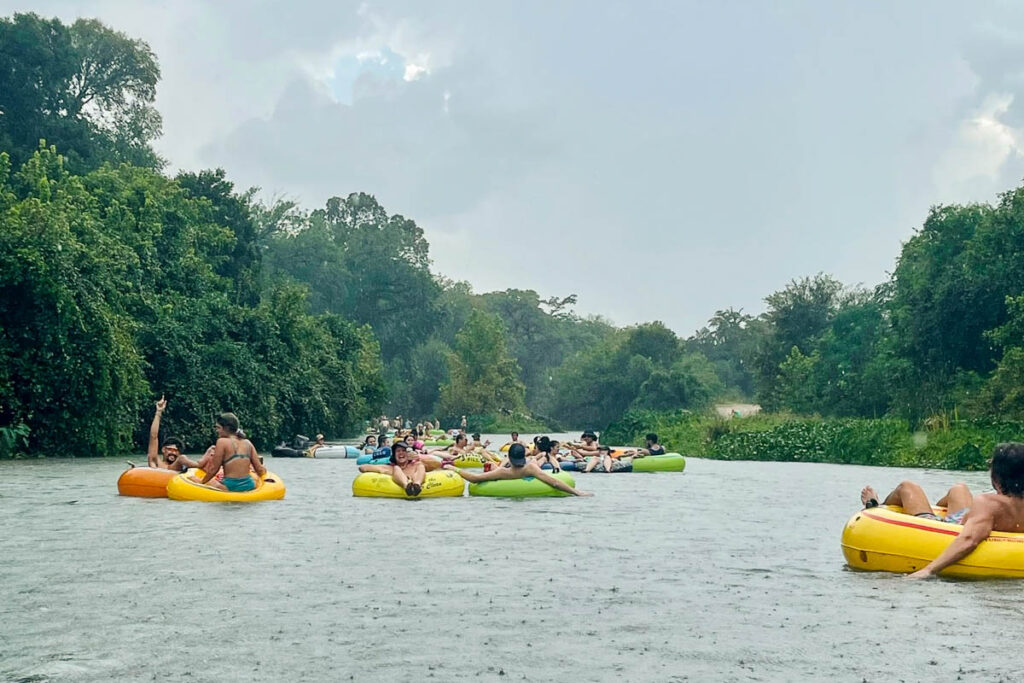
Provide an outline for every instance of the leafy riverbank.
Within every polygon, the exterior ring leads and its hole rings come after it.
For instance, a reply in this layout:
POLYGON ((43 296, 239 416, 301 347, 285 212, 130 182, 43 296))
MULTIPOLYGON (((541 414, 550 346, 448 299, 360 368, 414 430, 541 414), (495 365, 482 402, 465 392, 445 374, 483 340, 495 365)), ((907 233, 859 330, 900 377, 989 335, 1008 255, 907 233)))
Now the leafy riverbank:
POLYGON ((717 416, 695 414, 684 411, 665 413, 630 411, 602 433, 602 440, 609 443, 640 443, 646 431, 655 431, 667 448, 686 454, 715 459, 830 463, 970 470, 987 469, 989 455, 996 443, 1024 439, 1024 422, 977 420, 934 420, 917 430, 907 420, 892 418, 870 419, 828 419, 780 414, 763 414, 745 418, 723 419, 717 416))
MULTIPOLYGON (((467 424, 470 432, 496 434, 509 433, 513 431, 525 433, 543 433, 552 431, 552 427, 539 419, 524 413, 515 412, 510 414, 497 414, 471 415, 467 416, 467 424)), ((452 424, 457 424, 456 420, 451 420, 452 424)))

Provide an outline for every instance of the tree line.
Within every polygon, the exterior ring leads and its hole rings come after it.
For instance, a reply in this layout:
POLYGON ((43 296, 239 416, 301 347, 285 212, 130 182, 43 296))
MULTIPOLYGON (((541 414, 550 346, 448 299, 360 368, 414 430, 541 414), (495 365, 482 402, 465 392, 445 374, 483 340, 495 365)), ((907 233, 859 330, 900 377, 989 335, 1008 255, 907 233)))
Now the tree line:
POLYGON ((286 201, 263 203, 254 189, 237 190, 222 169, 168 175, 152 144, 160 133, 160 117, 153 104, 160 71, 148 45, 89 19, 67 24, 28 13, 0 19, 0 453, 113 454, 141 445, 154 400, 164 393, 170 401, 164 424, 197 449, 209 441, 214 413, 233 409, 260 446, 302 431, 350 436, 381 411, 454 423, 461 414, 473 415, 477 428, 513 424, 602 428, 636 415, 700 410, 721 399, 758 401, 768 410, 842 417, 895 417, 917 424, 953 410, 976 416, 1019 418, 1024 410, 1024 266, 1016 254, 1024 245, 1023 188, 1006 193, 996 205, 937 206, 902 249, 891 278, 872 289, 846 287, 826 273, 800 278, 765 298, 766 312, 757 316, 731 309, 717 312, 703 329, 684 339, 658 321, 620 328, 599 317, 577 315, 575 294, 544 298, 531 289, 475 294, 469 285, 432 272, 428 242, 415 220, 389 212, 366 192, 337 196, 312 211, 286 201))

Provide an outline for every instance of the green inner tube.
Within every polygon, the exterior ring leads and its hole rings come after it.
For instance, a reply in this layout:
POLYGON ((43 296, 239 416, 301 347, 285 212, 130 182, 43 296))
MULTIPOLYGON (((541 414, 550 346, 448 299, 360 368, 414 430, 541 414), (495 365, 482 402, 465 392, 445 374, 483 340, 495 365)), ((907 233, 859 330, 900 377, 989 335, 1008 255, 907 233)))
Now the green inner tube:
POLYGON ((632 459, 633 472, 682 472, 685 467, 685 460, 683 456, 677 453, 669 453, 662 455, 655 455, 632 459))
MULTIPOLYGON (((504 497, 559 497, 572 495, 554 488, 543 482, 532 477, 525 479, 497 480, 469 484, 469 496, 504 497)), ((550 475, 574 487, 576 482, 571 475, 565 472, 550 475)))
POLYGON ((443 430, 439 429, 432 429, 428 430, 428 435, 443 435, 447 433, 443 430))
POLYGON ((423 442, 425 446, 439 446, 444 447, 449 446, 454 444, 454 440, 438 439, 433 439, 429 440, 426 440, 423 442))

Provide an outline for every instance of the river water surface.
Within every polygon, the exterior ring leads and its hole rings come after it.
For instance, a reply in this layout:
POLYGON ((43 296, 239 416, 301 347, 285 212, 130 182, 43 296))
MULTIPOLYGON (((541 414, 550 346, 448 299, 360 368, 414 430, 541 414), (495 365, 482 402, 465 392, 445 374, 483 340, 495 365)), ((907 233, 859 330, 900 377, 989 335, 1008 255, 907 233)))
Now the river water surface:
POLYGON ((887 490, 905 477, 920 481, 934 498, 960 477, 976 489, 987 488, 987 475, 827 465, 688 460, 686 473, 577 475, 578 487, 597 493, 593 498, 513 500, 474 498, 403 501, 352 498, 351 483, 357 468, 352 460, 267 459, 288 486, 286 500, 254 504, 211 504, 125 498, 115 494, 120 460, 41 460, 0 463, 0 679, 18 681, 255 681, 414 680, 775 681, 1024 680, 1024 663, 1013 653, 1024 618, 1021 582, 908 581, 893 575, 852 572, 845 568, 838 539, 865 483, 887 490))

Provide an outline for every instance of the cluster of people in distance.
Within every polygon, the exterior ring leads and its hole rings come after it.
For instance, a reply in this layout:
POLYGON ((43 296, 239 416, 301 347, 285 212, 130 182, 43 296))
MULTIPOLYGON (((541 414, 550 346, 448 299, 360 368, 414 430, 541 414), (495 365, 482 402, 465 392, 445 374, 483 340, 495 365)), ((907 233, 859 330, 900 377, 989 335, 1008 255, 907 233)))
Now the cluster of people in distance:
MULTIPOLYGON (((411 431, 420 436, 426 436, 430 430, 441 430, 441 424, 440 420, 426 420, 413 425, 411 420, 400 415, 390 419, 387 415, 382 415, 373 421, 368 427, 369 432, 380 434, 387 434, 388 432, 411 431)), ((466 417, 462 415, 462 426, 465 430, 466 417)))
MULTIPOLYGON (((968 555, 994 531, 1017 533, 1024 532, 1024 443, 1002 443, 995 447, 990 465, 990 476, 994 492, 974 496, 964 483, 956 484, 936 503, 936 507, 946 507, 946 515, 936 515, 921 486, 911 481, 902 481, 880 504, 901 507, 906 514, 938 521, 961 525, 962 529, 955 539, 935 560, 908 577, 916 579, 930 578, 968 555)), ((868 509, 879 505, 878 497, 873 487, 865 486, 861 493, 861 503, 868 509)))
POLYGON ((589 429, 582 434, 580 443, 561 443, 546 436, 537 436, 529 446, 521 441, 518 432, 512 432, 510 441, 503 446, 504 455, 488 450, 489 441, 481 442, 479 434, 473 434, 471 439, 461 430, 455 435, 455 443, 446 447, 428 448, 412 433, 401 436, 390 447, 386 436, 368 435, 362 446, 364 453, 372 453, 375 459, 388 459, 387 464, 363 464, 359 471, 387 474, 410 496, 418 496, 427 472, 440 468, 455 469, 466 480, 476 483, 490 480, 535 477, 554 487, 575 495, 586 495, 547 473, 543 469, 546 465, 555 473, 560 472, 566 462, 573 462, 585 472, 615 472, 631 468, 633 460, 653 455, 664 455, 665 450, 654 433, 647 434, 645 448, 627 450, 613 455, 609 446, 598 444, 597 434, 589 429), (473 454, 483 466, 483 473, 465 471, 454 466, 456 459, 473 454))
POLYGON ((194 482, 220 490, 242 492, 256 489, 256 482, 251 473, 261 477, 267 473, 254 445, 240 428, 238 418, 232 413, 222 413, 215 420, 216 441, 197 462, 182 454, 183 442, 179 438, 171 436, 159 444, 159 433, 161 417, 168 403, 163 396, 156 403, 156 410, 150 429, 147 453, 147 464, 152 467, 184 472, 191 468, 201 469, 206 474, 202 479, 189 475, 194 482))
MULTIPOLYGON (((366 464, 359 467, 361 472, 376 472, 390 475, 397 485, 404 489, 409 496, 419 496, 428 471, 439 467, 456 471, 462 478, 472 483, 496 480, 523 479, 529 477, 534 477, 553 487, 575 496, 588 496, 594 494, 578 490, 543 470, 536 459, 527 456, 526 447, 519 443, 511 444, 505 457, 484 463, 486 469, 482 472, 470 472, 456 467, 452 458, 437 459, 432 454, 418 453, 409 448, 404 440, 399 440, 392 446, 389 464, 378 465, 366 464)), ((461 444, 466 445, 465 435, 461 435, 461 444)), ((457 442, 451 449, 459 447, 457 442)))

